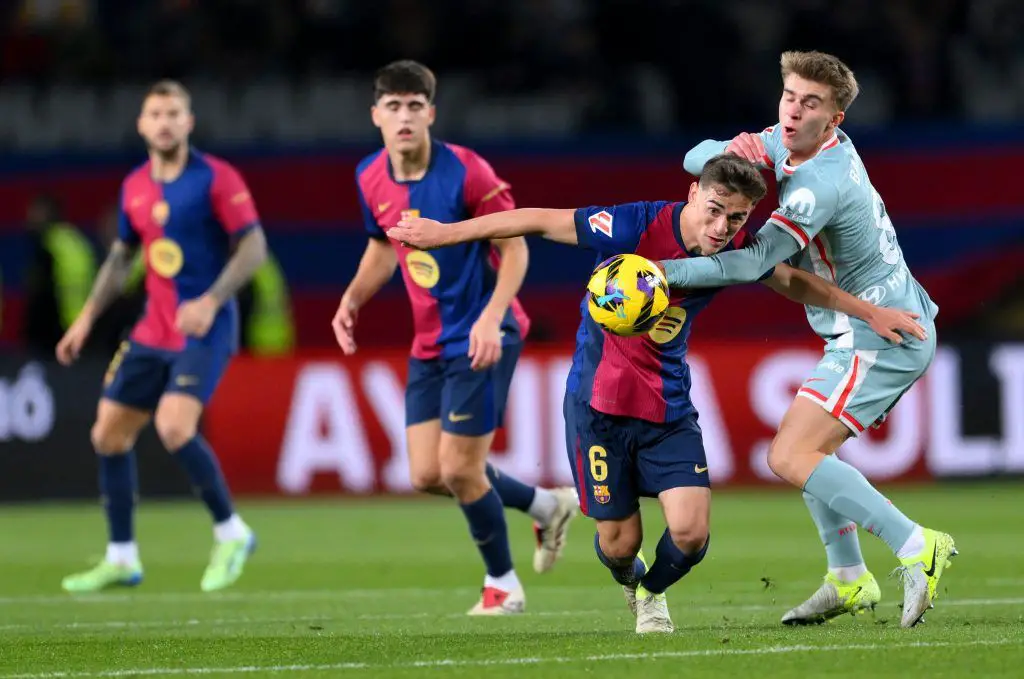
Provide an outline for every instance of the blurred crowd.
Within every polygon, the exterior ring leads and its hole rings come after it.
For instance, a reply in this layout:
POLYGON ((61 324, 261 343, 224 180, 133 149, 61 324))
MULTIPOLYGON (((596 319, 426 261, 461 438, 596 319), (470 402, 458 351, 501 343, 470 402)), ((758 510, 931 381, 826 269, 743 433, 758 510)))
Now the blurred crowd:
POLYGON ((1024 5, 1018 0, 789 0, 451 0, 7 0, 0 11, 3 53, 1 78, 35 84, 143 81, 159 77, 208 78, 229 83, 264 77, 309 78, 326 75, 361 75, 396 57, 418 58, 442 73, 470 73, 477 76, 483 94, 530 95, 552 90, 575 97, 591 128, 630 128, 651 117, 649 90, 664 90, 670 122, 679 125, 711 119, 760 120, 770 114, 778 86, 777 57, 782 49, 813 48, 835 52, 851 64, 865 85, 858 118, 871 122, 930 119, 1012 120, 1024 118, 1024 5))

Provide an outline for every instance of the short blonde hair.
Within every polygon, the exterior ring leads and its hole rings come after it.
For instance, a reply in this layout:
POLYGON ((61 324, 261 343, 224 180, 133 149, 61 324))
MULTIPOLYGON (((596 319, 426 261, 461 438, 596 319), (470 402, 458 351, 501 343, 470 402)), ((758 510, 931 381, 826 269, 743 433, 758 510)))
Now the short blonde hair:
POLYGON ((191 108, 191 96, 186 87, 176 80, 165 79, 157 82, 150 86, 146 93, 143 102, 152 96, 170 96, 182 99, 187 110, 191 108))
POLYGON ((782 54, 780 61, 783 80, 793 74, 810 81, 825 84, 832 88, 835 102, 838 110, 845 111, 859 95, 859 86, 851 69, 836 56, 816 51, 787 51, 782 54))

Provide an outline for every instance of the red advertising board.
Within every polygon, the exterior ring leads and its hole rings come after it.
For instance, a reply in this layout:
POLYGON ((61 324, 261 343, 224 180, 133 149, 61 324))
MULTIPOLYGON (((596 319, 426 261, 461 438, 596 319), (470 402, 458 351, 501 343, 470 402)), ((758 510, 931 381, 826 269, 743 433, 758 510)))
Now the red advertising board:
MULTIPOLYGON (((365 351, 352 358, 311 355, 287 359, 240 358, 230 368, 210 408, 204 426, 235 492, 269 494, 409 492, 404 436, 404 404, 405 354, 365 351)), ((1024 472, 1024 354, 1024 345, 1003 345, 975 351, 942 346, 927 376, 903 398, 883 427, 845 445, 841 455, 876 482, 1024 472), (982 423, 996 410, 995 427, 979 434, 964 424, 980 407, 982 423), (981 362, 984 370, 962 370, 981 362), (969 404, 961 394, 970 393, 969 404)), ((692 351, 693 397, 698 408, 712 477, 717 486, 777 483, 764 461, 768 444, 796 390, 820 357, 820 346, 813 343, 784 345, 752 342, 699 345, 692 351)), ((565 454, 561 406, 571 347, 529 349, 520 361, 510 395, 505 431, 496 439, 492 461, 528 483, 571 484, 571 474, 565 454)))

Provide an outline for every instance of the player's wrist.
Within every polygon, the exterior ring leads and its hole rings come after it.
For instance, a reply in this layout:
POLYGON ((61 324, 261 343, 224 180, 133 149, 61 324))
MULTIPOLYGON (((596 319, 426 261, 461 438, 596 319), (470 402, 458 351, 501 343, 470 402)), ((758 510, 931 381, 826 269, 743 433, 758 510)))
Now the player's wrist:
POLYGON ((223 301, 216 291, 211 290, 204 294, 200 299, 201 302, 215 310, 219 309, 223 305, 223 301))
POLYGON ((484 308, 480 315, 479 320, 496 324, 500 324, 505 315, 507 308, 501 309, 489 306, 484 308))

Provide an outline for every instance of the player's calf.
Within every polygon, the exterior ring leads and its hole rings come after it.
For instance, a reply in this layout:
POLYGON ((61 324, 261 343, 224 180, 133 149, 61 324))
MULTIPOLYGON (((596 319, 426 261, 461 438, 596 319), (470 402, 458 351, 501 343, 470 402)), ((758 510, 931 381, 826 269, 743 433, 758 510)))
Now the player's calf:
POLYGON ((132 448, 139 432, 149 419, 148 413, 103 398, 98 408, 97 419, 91 431, 91 439, 96 452, 99 469, 99 485, 108 527, 108 542, 104 559, 94 568, 68 576, 62 582, 63 589, 70 592, 92 592, 118 585, 138 585, 142 579, 142 569, 134 536, 134 511, 138 485, 134 452, 132 448))
POLYGON ((480 601, 468 612, 472 615, 498 615, 522 612, 525 608, 525 596, 513 567, 503 506, 500 497, 487 481, 484 468, 492 436, 464 436, 443 432, 441 439, 439 457, 442 480, 455 496, 466 518, 472 538, 476 544, 486 567, 486 575, 480 601))
POLYGON ((668 524, 657 546, 654 561, 641 582, 641 586, 650 593, 660 594, 687 574, 702 561, 708 550, 709 538, 710 488, 692 486, 669 488, 658 495, 668 524))
POLYGON ((193 488, 210 512, 214 525, 215 548, 201 582, 201 588, 205 591, 219 590, 234 583, 241 575, 248 556, 255 550, 255 535, 234 510, 231 495, 215 454, 204 439, 198 433, 198 424, 203 408, 202 403, 194 397, 186 394, 170 393, 162 398, 155 415, 155 425, 161 441, 185 471, 193 488))

